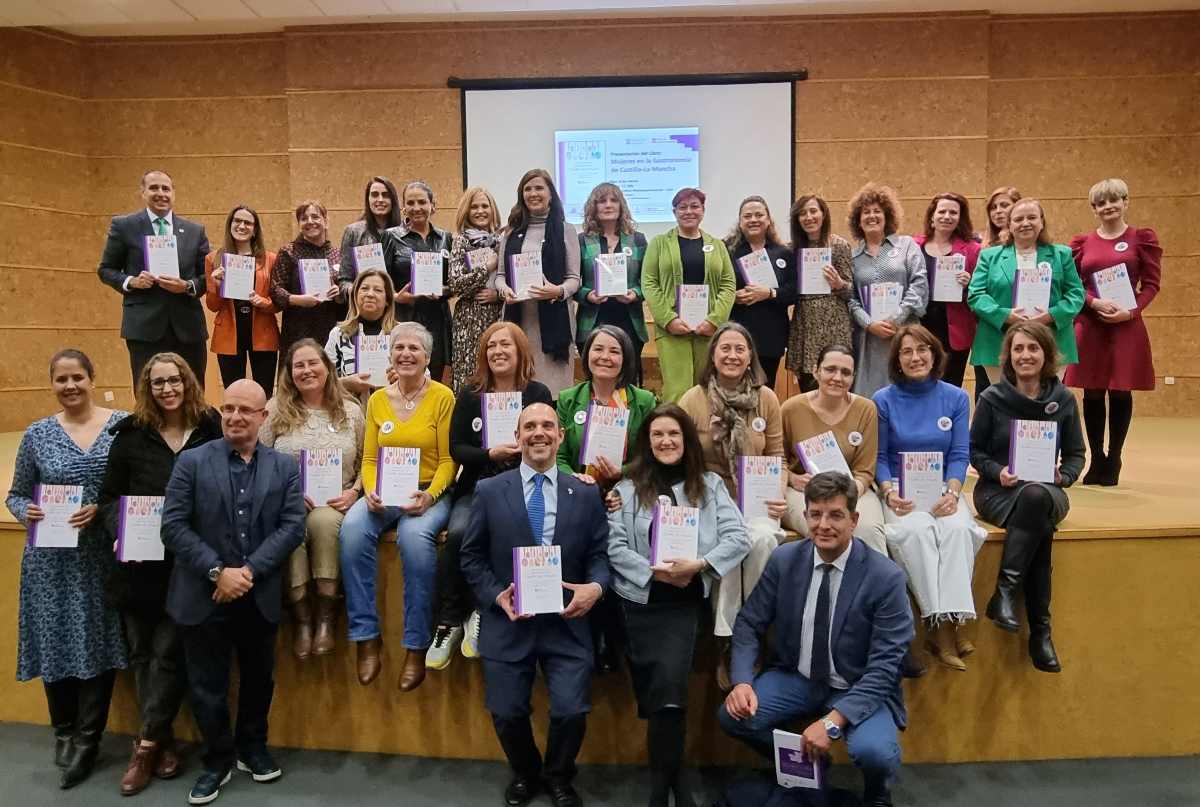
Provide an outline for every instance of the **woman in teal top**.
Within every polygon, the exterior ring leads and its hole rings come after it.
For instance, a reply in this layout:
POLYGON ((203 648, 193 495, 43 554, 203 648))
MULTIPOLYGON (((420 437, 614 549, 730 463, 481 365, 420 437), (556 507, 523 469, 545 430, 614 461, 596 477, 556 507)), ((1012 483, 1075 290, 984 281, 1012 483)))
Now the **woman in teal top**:
POLYGON ((564 438, 558 450, 557 464, 564 473, 585 474, 606 490, 622 478, 622 461, 632 456, 632 448, 642 421, 657 403, 653 393, 633 384, 637 368, 633 343, 625 332, 611 325, 601 325, 593 329, 581 352, 586 380, 561 392, 557 401, 558 418, 564 431, 564 438), (602 458, 595 464, 585 466, 580 460, 580 452, 586 429, 587 411, 592 403, 629 409, 625 458, 602 458))
POLYGON ((577 314, 576 341, 581 348, 594 328, 604 324, 612 325, 626 332, 633 343, 636 368, 635 383, 641 384, 641 354, 648 337, 643 310, 644 297, 641 286, 641 265, 647 246, 646 236, 637 230, 624 195, 617 185, 605 182, 598 185, 593 189, 584 205, 582 231, 579 236, 582 284, 575 297, 579 306, 577 314), (603 296, 599 294, 595 263, 600 255, 623 255, 625 260, 628 290, 623 294, 603 296))
POLYGON ((1013 204, 1009 211, 1009 236, 1006 244, 987 248, 980 255, 967 291, 967 303, 980 321, 972 347, 972 363, 984 367, 990 383, 997 383, 1001 377, 999 356, 1004 329, 1017 322, 1028 320, 1042 322, 1054 331, 1064 373, 1066 365, 1078 362, 1074 325, 1074 319, 1084 305, 1085 292, 1069 246, 1051 243, 1042 206, 1037 199, 1025 198, 1013 204), (1037 266, 1051 270, 1051 283, 1048 310, 1014 308, 1014 285, 1019 259, 1035 261, 1037 266))
POLYGON ((675 402, 698 381, 706 360, 709 340, 717 328, 729 319, 736 292, 736 281, 731 260, 724 242, 699 229, 704 215, 706 195, 697 188, 685 188, 677 192, 671 203, 678 226, 650 240, 642 266, 642 288, 655 324, 655 339, 662 379, 662 397, 664 401, 675 402), (677 289, 682 284, 707 286, 709 314, 694 329, 679 317, 677 289))

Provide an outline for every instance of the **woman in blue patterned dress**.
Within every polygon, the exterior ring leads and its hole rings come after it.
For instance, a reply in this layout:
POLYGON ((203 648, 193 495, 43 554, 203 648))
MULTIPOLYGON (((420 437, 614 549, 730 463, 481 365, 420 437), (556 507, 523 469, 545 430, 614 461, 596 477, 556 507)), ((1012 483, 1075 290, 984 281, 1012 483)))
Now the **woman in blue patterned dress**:
POLYGON ((94 365, 81 351, 66 349, 55 354, 50 363, 50 383, 63 411, 33 422, 25 432, 17 454, 12 484, 6 503, 13 516, 27 526, 45 517, 42 509, 33 502, 36 484, 82 485, 84 505, 69 518, 70 525, 80 528, 77 548, 25 548, 22 559, 19 604, 17 679, 23 681, 42 677, 56 739, 55 764, 62 768, 61 788, 71 788, 90 775, 106 723, 116 670, 128 663, 119 614, 105 603, 105 585, 115 558, 96 516, 98 492, 113 437, 107 429, 128 414, 94 405, 94 365))

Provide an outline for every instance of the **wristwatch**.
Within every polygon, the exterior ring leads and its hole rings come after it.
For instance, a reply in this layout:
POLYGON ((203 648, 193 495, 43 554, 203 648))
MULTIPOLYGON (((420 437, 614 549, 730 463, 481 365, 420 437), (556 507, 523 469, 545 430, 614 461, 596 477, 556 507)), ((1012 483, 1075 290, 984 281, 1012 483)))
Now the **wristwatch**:
POLYGON ((209 581, 215 584, 218 580, 221 573, 224 569, 224 566, 219 565, 208 570, 207 574, 209 581))
POLYGON ((841 739, 843 735, 842 729, 833 721, 827 717, 822 719, 822 722, 827 734, 830 739, 835 741, 841 739))

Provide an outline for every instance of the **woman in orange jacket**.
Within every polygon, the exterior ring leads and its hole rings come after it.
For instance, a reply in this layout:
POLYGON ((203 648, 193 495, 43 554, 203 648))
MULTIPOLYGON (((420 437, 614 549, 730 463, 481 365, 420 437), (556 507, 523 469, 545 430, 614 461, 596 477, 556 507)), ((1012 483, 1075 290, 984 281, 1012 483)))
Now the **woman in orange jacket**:
POLYGON ((245 377, 247 357, 253 379, 263 387, 268 398, 272 397, 279 344, 279 330, 275 315, 277 311, 269 296, 270 277, 277 253, 266 251, 258 214, 248 206, 238 205, 228 214, 223 247, 205 257, 206 288, 205 301, 208 308, 216 314, 210 348, 217 356, 223 387, 245 377), (237 267, 239 263, 249 264, 246 258, 253 258, 254 267, 252 287, 246 270, 249 266, 237 267))

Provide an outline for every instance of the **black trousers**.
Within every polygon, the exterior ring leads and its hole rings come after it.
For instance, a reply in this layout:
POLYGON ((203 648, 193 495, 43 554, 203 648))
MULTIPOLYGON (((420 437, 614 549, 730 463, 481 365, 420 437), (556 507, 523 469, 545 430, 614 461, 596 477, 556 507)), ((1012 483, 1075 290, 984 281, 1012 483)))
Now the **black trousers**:
POLYGON ((783 356, 760 356, 759 359, 766 378, 767 385, 773 389, 775 384, 778 368, 782 360, 783 356))
POLYGON ((223 387, 227 387, 236 381, 246 377, 246 366, 248 357, 251 376, 264 390, 268 399, 273 395, 278 354, 274 351, 239 350, 238 354, 230 355, 218 354, 217 359, 223 387))
POLYGON ((265 749, 268 735, 268 716, 273 694, 273 673, 277 625, 266 620, 258 610, 251 593, 220 607, 209 619, 199 625, 182 627, 182 633, 193 712, 206 746, 203 762, 208 771, 224 771, 234 766, 237 753, 265 749), (231 733, 228 694, 233 656, 236 652, 239 670, 239 689, 236 729, 231 733))
POLYGON ((469 521, 474 492, 459 496, 454 502, 448 523, 446 540, 439 550, 436 573, 436 583, 437 601, 435 611, 436 625, 459 625, 466 621, 472 612, 474 604, 469 587, 461 570, 460 553, 462 543, 469 521))
POLYGON ((140 374, 144 366, 156 352, 175 352, 185 360, 196 376, 202 389, 204 385, 207 362, 207 347, 205 341, 185 342, 178 339, 169 326, 162 338, 156 341, 126 340, 130 359, 133 383, 135 389, 140 374))
POLYGON ((172 725, 181 705, 187 686, 179 628, 165 612, 154 613, 145 611, 128 610, 121 612, 129 649, 129 662, 134 678, 141 717, 140 738, 158 743, 170 742, 173 738, 172 725))

